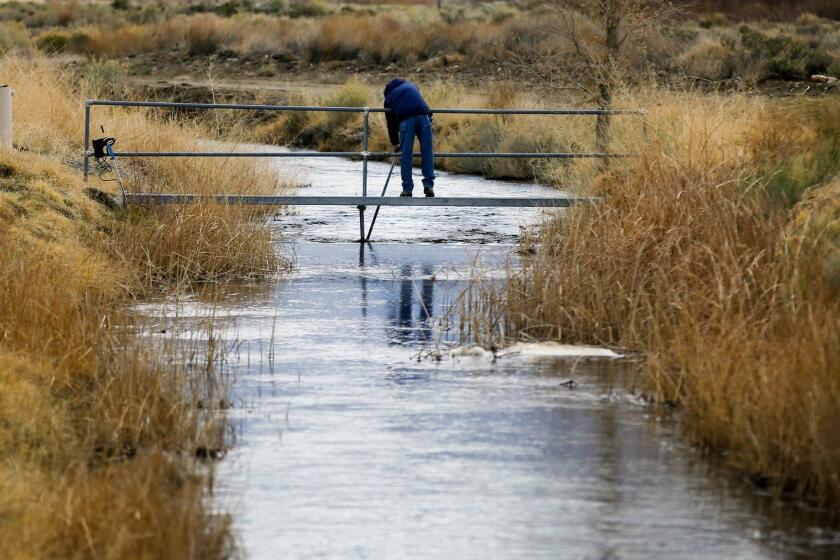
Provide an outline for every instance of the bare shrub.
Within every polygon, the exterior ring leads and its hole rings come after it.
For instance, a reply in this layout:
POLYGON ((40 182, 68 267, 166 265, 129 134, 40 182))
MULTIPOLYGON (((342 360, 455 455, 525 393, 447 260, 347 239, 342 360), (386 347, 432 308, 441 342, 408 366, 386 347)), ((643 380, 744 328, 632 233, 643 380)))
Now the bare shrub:
POLYGON ((213 14, 199 14, 187 19, 184 38, 187 46, 187 54, 192 55, 211 55, 228 46, 233 38, 233 26, 231 22, 213 14))

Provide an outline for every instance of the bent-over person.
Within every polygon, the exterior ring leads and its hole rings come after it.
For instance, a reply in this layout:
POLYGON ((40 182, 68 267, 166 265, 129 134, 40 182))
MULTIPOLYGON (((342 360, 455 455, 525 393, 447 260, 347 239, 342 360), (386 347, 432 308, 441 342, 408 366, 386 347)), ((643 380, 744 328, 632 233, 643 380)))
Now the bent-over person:
POLYGON ((384 88, 384 107, 389 110, 386 115, 389 137, 395 151, 401 152, 401 167, 402 188, 401 197, 411 197, 414 187, 412 174, 414 141, 416 136, 420 140, 421 165, 425 197, 434 197, 434 166, 432 121, 432 112, 415 84, 406 80, 398 78, 390 81, 384 88))

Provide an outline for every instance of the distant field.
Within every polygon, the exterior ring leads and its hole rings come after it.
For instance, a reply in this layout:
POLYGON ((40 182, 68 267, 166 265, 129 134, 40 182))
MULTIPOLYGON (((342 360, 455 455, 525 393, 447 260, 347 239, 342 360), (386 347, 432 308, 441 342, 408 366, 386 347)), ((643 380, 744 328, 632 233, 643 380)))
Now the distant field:
MULTIPOLYGON (((0 5, 0 52, 31 52, 38 49, 52 55, 75 54, 98 60, 121 60, 140 74, 175 75, 202 67, 205 74, 209 61, 247 57, 249 61, 236 67, 236 76, 271 77, 318 65, 331 72, 338 63, 356 74, 384 68, 405 73, 433 72, 485 79, 507 79, 561 87, 580 78, 580 58, 568 31, 571 21, 584 37, 600 34, 590 12, 574 10, 575 2, 457 2, 357 3, 273 0, 262 2, 238 1, 145 3, 128 0, 108 2, 52 2, 40 4, 9 2, 0 5)), ((753 83, 806 80, 813 74, 840 74, 840 3, 825 0, 748 2, 721 0, 691 6, 637 34, 623 48, 622 63, 611 70, 630 82, 688 78, 693 81, 753 83)))

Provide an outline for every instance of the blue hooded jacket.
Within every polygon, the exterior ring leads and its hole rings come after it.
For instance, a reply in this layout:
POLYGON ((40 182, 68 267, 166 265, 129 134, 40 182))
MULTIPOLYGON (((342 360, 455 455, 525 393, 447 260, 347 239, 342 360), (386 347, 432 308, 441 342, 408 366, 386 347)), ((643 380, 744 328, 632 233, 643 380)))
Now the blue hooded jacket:
POLYGON ((398 78, 390 81, 384 88, 384 108, 391 110, 386 113, 386 119, 390 141, 394 145, 399 144, 399 123, 408 118, 419 115, 432 115, 431 111, 416 85, 403 79, 398 78))

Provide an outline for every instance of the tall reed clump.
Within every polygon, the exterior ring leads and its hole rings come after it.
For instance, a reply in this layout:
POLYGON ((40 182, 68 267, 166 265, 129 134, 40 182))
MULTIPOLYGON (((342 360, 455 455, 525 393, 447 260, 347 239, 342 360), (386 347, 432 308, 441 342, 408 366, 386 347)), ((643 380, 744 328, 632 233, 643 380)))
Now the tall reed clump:
MULTIPOLYGON (((115 251, 131 263, 131 269, 137 272, 143 285, 199 281, 204 282, 236 278, 260 278, 276 273, 286 265, 278 255, 266 222, 268 210, 258 207, 238 207, 208 202, 179 207, 133 208, 119 214, 113 223, 114 233, 112 238, 115 251)), ((128 191, 208 195, 223 194, 276 194, 286 187, 278 169, 263 161, 231 157, 177 160, 164 158, 132 163, 124 167, 127 178, 125 185, 128 191)), ((155 126, 155 120, 141 114, 132 118, 124 116, 117 119, 117 129, 125 132, 126 142, 141 150, 162 151, 172 148, 172 138, 177 138, 178 145, 189 151, 206 151, 210 149, 231 149, 197 140, 208 130, 205 126, 180 124, 164 121, 155 126)), ((230 136, 235 139, 241 132, 230 130, 230 136)))
MULTIPOLYGON (((438 118, 436 143, 441 151, 464 152, 505 153, 594 152, 593 143, 595 121, 590 117, 572 116, 554 117, 523 115, 477 115, 454 118, 449 114, 438 118)), ((442 169, 455 172, 479 174, 488 178, 534 180, 566 189, 580 189, 583 185, 590 184, 594 176, 594 165, 584 160, 579 161, 514 158, 487 158, 442 159, 440 163, 442 169)), ((482 99, 470 102, 456 101, 455 106, 468 106, 492 109, 543 109, 548 107, 520 93, 513 83, 501 82, 482 90, 482 99)), ((615 123, 616 132, 612 149, 617 152, 621 151, 627 135, 627 121, 615 123)))
MULTIPOLYGON (((681 404, 689 437, 703 447, 727 451, 726 460, 759 483, 830 505, 840 502, 840 335, 840 295, 836 288, 837 245, 825 244, 825 233, 836 230, 838 216, 818 193, 829 187, 808 182, 826 174, 825 160, 813 155, 823 153, 839 132, 837 99, 784 103, 785 120, 776 119, 780 105, 755 98, 666 94, 654 115, 654 137, 637 166, 602 177, 599 189, 605 196, 601 204, 571 210, 544 223, 538 248, 505 287, 473 302, 473 323, 485 341, 504 336, 527 336, 618 346, 645 352, 648 394, 656 400, 681 404), (798 192, 807 190, 805 206, 782 205, 770 170, 797 161, 798 192)), ((840 171, 840 158, 830 163, 834 173, 840 171)))

